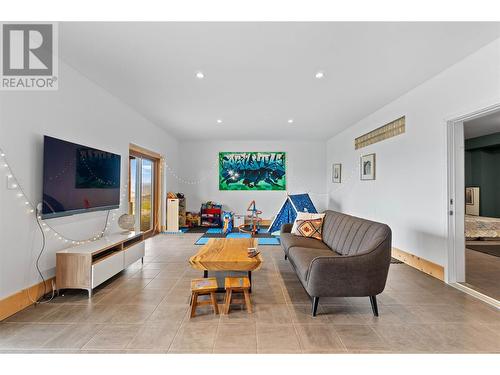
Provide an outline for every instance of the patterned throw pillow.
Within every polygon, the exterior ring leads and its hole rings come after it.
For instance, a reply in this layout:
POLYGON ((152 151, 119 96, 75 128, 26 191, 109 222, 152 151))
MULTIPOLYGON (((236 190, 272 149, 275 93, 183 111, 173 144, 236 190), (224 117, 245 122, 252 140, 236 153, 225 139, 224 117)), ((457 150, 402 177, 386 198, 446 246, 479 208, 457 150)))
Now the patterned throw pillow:
POLYGON ((291 233, 296 235, 300 235, 297 230, 297 222, 300 220, 322 219, 323 219, 325 215, 324 213, 314 213, 302 212, 298 212, 292 228, 291 233))
POLYGON ((297 235, 310 238, 314 238, 322 241, 322 229, 323 219, 307 219, 305 220, 297 220, 297 235))

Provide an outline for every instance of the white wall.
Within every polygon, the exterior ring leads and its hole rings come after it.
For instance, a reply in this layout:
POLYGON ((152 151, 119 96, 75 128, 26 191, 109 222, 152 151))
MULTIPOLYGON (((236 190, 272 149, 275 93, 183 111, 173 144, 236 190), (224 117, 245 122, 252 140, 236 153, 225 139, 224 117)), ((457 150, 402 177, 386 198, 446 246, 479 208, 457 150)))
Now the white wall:
POLYGON ((328 175, 327 188, 330 192, 328 206, 332 209, 388 223, 393 231, 393 246, 444 266, 447 259, 446 239, 447 235, 447 182, 446 121, 451 119, 500 102, 500 38, 421 85, 330 139, 327 145, 327 167, 328 175), (406 115, 406 134, 369 146, 358 151, 354 151, 354 138, 402 116, 406 115), (376 153, 376 181, 359 181, 359 160, 360 154, 376 153), (344 179, 353 174, 351 179, 339 185, 331 183, 331 163, 342 163, 344 179))
MULTIPOLYGON (((187 193, 188 210, 198 210, 202 201, 213 200, 223 203, 227 209, 243 213, 249 201, 255 199, 265 218, 271 218, 278 210, 284 198, 284 192, 222 192, 218 190, 217 155, 219 151, 286 151, 288 159, 288 189, 290 193, 309 192, 319 211, 326 207, 388 223, 393 229, 394 246, 442 265, 446 264, 446 222, 447 218, 446 189, 446 120, 500 102, 500 40, 497 40, 329 140, 326 146, 324 142, 247 141, 201 142, 178 142, 105 91, 63 63, 60 63, 60 90, 53 92, 0 92, 0 146, 7 154, 11 167, 32 201, 40 201, 42 177, 42 136, 46 134, 122 154, 122 186, 127 182, 126 163, 129 141, 166 155, 168 165, 186 180, 202 180, 200 184, 179 184, 170 173, 166 175, 167 189, 187 193), (406 134, 368 147, 359 152, 354 151, 353 142, 355 137, 397 118, 405 114, 407 122, 406 134), (359 182, 359 154, 377 153, 377 180, 359 182), (343 184, 331 184, 331 165, 334 161, 343 163, 343 184), (331 191, 326 203, 325 190, 331 191)), ((24 206, 15 196, 15 192, 6 188, 4 170, 0 173, 0 299, 38 281, 33 264, 40 246, 40 236, 33 218, 28 215, 24 206)), ((68 237, 87 238, 103 228, 105 213, 98 212, 50 220, 51 224, 68 237)), ((40 264, 46 276, 54 275, 55 251, 67 245, 50 238, 40 264)))
MULTIPOLYGON (((52 92, 0 92, 0 146, 7 155, 9 163, 30 200, 40 203, 42 194, 42 155, 44 134, 121 154, 122 158, 121 184, 123 193, 127 179, 128 147, 131 142, 165 155, 168 164, 177 169, 178 142, 164 131, 145 119, 136 112, 62 62, 60 62, 59 90, 52 92)), ((0 298, 7 296, 39 281, 33 265, 42 240, 33 216, 29 215, 23 204, 16 196, 16 192, 6 189, 5 170, 0 171, 0 298)), ((96 212, 49 220, 51 225, 68 237, 81 239, 88 238, 103 229, 106 212, 96 212)), ((40 265, 46 276, 53 276, 55 268, 55 251, 68 246, 52 236, 48 240, 47 248, 41 260, 40 265)), ((167 189, 177 189, 176 181, 167 175, 167 189)), ((120 214, 126 210, 126 196, 125 201, 116 212, 120 214)), ((115 223, 111 231, 119 230, 115 223)))
POLYGON ((289 193, 309 192, 312 199, 318 210, 322 210, 326 207, 325 173, 325 142, 258 141, 242 141, 198 142, 180 142, 180 167, 179 174, 182 179, 193 181, 201 179, 201 183, 191 184, 180 184, 179 189, 186 194, 188 210, 199 211, 201 203, 208 200, 216 201, 223 204, 225 209, 244 214, 249 202, 255 199, 257 204, 257 208, 263 211, 262 218, 271 219, 278 211, 286 196, 286 192, 280 191, 218 191, 218 153, 224 151, 285 151, 287 155, 287 189, 289 193))

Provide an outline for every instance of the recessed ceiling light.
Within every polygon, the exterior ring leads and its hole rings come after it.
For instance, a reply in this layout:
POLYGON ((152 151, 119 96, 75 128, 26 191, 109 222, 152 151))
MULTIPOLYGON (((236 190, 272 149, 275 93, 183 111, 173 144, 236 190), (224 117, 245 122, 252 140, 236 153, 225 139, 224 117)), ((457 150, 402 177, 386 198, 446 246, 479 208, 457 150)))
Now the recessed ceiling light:
POLYGON ((203 79, 204 77, 204 73, 200 71, 199 70, 196 74, 196 77, 199 79, 203 79))
POLYGON ((217 123, 220 124, 223 122, 221 119, 217 119, 217 123))
POLYGON ((317 79, 321 79, 324 78, 324 73, 323 71, 319 71, 315 74, 315 78, 317 79))
POLYGON ((288 119, 288 123, 291 124, 295 121, 292 119, 288 119))

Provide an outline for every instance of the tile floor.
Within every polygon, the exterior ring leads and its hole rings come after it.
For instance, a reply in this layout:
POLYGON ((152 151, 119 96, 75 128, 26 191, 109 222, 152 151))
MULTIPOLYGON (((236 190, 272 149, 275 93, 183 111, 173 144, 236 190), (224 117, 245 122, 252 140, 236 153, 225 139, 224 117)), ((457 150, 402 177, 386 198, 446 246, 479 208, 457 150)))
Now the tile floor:
POLYGON ((472 250, 466 249, 465 255, 466 259, 466 282, 469 286, 478 291, 495 299, 500 300, 500 257, 495 256, 472 250))
POLYGON ((0 352, 163 353, 393 353, 500 352, 500 312, 465 294, 403 264, 391 265, 386 289, 379 297, 380 318, 373 318, 368 298, 325 298, 320 301, 319 314, 315 319, 310 316, 310 301, 278 246, 261 246, 265 262, 262 269, 254 273, 252 296, 255 312, 250 315, 236 306, 228 316, 213 315, 208 307, 200 309, 197 317, 190 319, 188 313, 191 278, 200 277, 200 271, 191 270, 186 260, 200 248, 194 244, 199 234, 178 235, 159 235, 147 241, 144 267, 138 262, 97 289, 92 300, 88 300, 85 292, 67 292, 50 303, 28 308, 0 323, 0 352))

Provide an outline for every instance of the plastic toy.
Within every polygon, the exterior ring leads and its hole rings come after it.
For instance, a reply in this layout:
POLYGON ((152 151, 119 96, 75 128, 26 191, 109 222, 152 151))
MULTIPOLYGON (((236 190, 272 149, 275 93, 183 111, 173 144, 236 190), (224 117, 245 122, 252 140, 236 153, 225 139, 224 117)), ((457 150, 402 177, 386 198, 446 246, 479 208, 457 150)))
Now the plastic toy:
POLYGON ((239 231, 245 233, 250 233, 253 235, 257 234, 260 228, 260 224, 263 219, 258 216, 263 213, 256 208, 255 200, 250 202, 250 203, 247 209, 247 214, 246 218, 250 223, 248 227, 244 224, 238 226, 239 231))
POLYGON ((233 228, 233 213, 228 211, 223 211, 222 217, 222 221, 223 225, 222 233, 227 235, 228 234, 232 232, 233 228))
POLYGON ((201 217, 199 213, 193 212, 187 212, 186 217, 186 225, 191 228, 193 227, 197 227, 201 225, 201 217))

